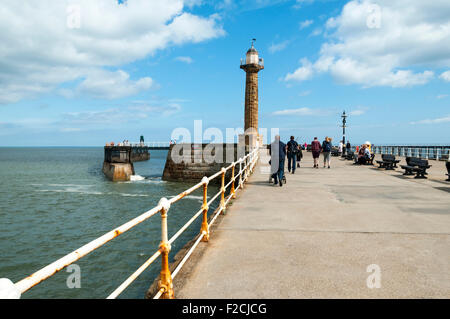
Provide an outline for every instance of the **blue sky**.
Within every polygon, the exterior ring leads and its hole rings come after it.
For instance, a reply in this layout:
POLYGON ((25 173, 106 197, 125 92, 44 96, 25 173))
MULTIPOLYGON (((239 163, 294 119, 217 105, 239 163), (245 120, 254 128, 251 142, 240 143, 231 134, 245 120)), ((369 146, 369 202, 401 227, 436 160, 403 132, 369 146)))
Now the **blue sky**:
POLYGON ((356 144, 369 140, 378 145, 386 143, 450 143, 450 3, 441 0, 429 4, 418 1, 408 1, 407 11, 403 0, 393 4, 386 0, 376 1, 289 0, 271 1, 228 0, 224 1, 130 0, 124 5, 112 0, 86 1, 29 1, 22 5, 8 4, 0 14, 0 39, 6 46, 0 53, 0 146, 100 146, 110 141, 137 140, 142 133, 148 141, 168 141, 173 130, 178 127, 193 129, 193 120, 203 120, 203 128, 214 127, 224 130, 243 126, 245 73, 238 67, 253 38, 257 39, 255 46, 264 59, 265 69, 259 73, 260 128, 279 128, 283 140, 292 134, 309 143, 315 135, 321 138, 327 135, 339 140, 341 136, 340 115, 345 108, 348 114, 348 138, 356 144))

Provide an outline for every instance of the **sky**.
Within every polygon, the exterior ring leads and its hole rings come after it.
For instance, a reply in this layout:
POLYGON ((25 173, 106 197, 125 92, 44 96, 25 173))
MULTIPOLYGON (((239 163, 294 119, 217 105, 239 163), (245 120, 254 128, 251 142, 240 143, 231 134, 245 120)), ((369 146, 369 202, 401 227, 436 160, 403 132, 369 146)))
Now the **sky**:
POLYGON ((294 134, 300 143, 330 136, 337 142, 342 138, 341 113, 347 111, 347 138, 355 144, 370 141, 375 144, 450 144, 450 2, 446 0, 422 1, 418 0, 335 1, 331 0, 130 0, 126 1, 108 0, 30 0, 14 1, 0 0, 0 125, 0 146, 103 146, 106 142, 137 141, 142 134, 146 140, 167 142, 176 128, 186 128, 193 132, 194 120, 201 120, 203 129, 212 128, 226 129, 243 127, 244 115, 245 73, 238 67, 255 37, 255 46, 266 67, 259 74, 259 127, 269 129, 278 128, 283 140, 294 134))

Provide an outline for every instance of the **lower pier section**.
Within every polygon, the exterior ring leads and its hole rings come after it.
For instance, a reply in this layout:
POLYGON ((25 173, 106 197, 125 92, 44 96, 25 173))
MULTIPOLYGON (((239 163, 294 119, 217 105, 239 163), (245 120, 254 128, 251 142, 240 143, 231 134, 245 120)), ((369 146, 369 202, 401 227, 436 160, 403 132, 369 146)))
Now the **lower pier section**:
MULTIPOLYGON (((220 171, 222 167, 228 166, 233 162, 245 156, 245 148, 237 144, 177 144, 171 146, 168 153, 164 171, 162 179, 166 181, 186 181, 199 182, 204 176, 208 177, 220 171)), ((231 175, 230 171, 227 175, 231 175)), ((236 171, 239 171, 237 166, 236 171)))
POLYGON ((118 181, 130 181, 132 175, 134 175, 134 167, 132 163, 110 163, 105 161, 103 164, 103 173, 104 173, 106 177, 115 182, 118 181))

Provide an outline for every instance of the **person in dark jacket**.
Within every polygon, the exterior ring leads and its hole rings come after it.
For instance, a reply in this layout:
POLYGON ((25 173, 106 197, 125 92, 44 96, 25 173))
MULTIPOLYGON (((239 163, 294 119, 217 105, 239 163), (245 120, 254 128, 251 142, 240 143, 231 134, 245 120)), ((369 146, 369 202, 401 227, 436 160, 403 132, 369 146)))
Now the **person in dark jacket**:
POLYGON ((287 144, 287 150, 288 166, 288 170, 290 173, 292 168, 292 174, 295 174, 296 164, 297 154, 299 151, 299 146, 297 142, 295 140, 294 136, 290 136, 290 140, 287 144))
POLYGON ((322 147, 317 137, 315 137, 311 144, 311 149, 314 162, 314 168, 319 168, 318 165, 318 158, 319 158, 322 147))
POLYGON ((322 144, 322 149, 324 161, 324 167, 323 165, 324 169, 328 163, 328 169, 330 169, 331 155, 332 145, 331 141, 333 140, 329 137, 326 137, 322 144))
POLYGON ((285 159, 286 155, 286 151, 287 145, 280 141, 280 136, 276 135, 274 140, 271 144, 270 150, 271 158, 271 170, 272 178, 274 178, 274 185, 278 185, 278 178, 280 187, 282 186, 284 174, 285 159))
POLYGON ((349 141, 347 141, 345 151, 346 154, 350 154, 351 152, 351 145, 349 141))

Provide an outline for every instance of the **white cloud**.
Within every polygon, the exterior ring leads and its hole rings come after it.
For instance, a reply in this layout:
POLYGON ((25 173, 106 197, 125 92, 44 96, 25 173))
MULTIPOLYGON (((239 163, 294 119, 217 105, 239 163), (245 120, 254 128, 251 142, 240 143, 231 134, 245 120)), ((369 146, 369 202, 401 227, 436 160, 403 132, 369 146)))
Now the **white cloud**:
POLYGON ((102 99, 115 99, 124 97, 134 95, 142 91, 148 90, 151 87, 153 82, 151 78, 145 77, 135 81, 131 80, 129 74, 121 70, 113 72, 97 69, 90 72, 82 83, 78 87, 77 92, 102 99))
POLYGON ((440 76, 440 78, 448 82, 450 82, 450 69, 449 71, 443 72, 440 76))
POLYGON ((441 94, 436 97, 438 99, 442 99, 448 97, 448 94, 441 94))
MULTIPOLYGON (((63 83, 85 78, 100 68, 106 67, 110 70, 143 58, 170 46, 186 43, 195 43, 221 36, 225 33, 218 22, 219 16, 200 17, 184 11, 184 6, 198 5, 201 1, 191 0, 185 2, 181 0, 128 0, 120 5, 117 0, 77 0, 80 10, 80 28, 70 28, 71 14, 66 10, 73 1, 67 0, 24 0, 20 2, 10 1, 2 2, 0 13, 0 40, 2 44, 0 51, 0 103, 8 103, 53 90, 63 83)), ((135 80, 131 86, 146 88, 149 82, 149 77, 135 80)))
POLYGON ((300 22, 299 26, 300 30, 304 29, 311 25, 311 23, 312 25, 314 21, 312 20, 307 20, 300 22))
POLYGON ((329 111, 327 111, 320 109, 313 109, 305 107, 301 107, 303 108, 291 109, 287 109, 276 111, 271 114, 274 116, 285 116, 289 115, 308 116, 324 116, 329 115, 329 111))
POLYGON ((179 56, 174 59, 177 61, 183 62, 189 64, 193 63, 193 59, 191 57, 187 56, 179 56))
POLYGON ((430 119, 421 120, 416 122, 411 122, 410 124, 414 125, 419 124, 435 124, 446 123, 450 122, 450 115, 443 117, 442 118, 430 119))
POLYGON ((272 53, 273 53, 284 50, 287 46, 289 43, 289 41, 288 40, 278 43, 272 43, 272 44, 269 48, 269 52, 272 53))
POLYGON ((369 109, 368 107, 364 107, 360 106, 361 107, 358 107, 354 110, 350 111, 349 114, 351 116, 359 116, 365 114, 369 109))
POLYGON ((314 2, 314 0, 296 0, 296 2, 293 7, 296 9, 300 9, 304 4, 310 4, 314 2))
POLYGON ((303 81, 309 79, 313 76, 313 66, 310 61, 306 59, 302 59, 301 61, 302 67, 298 68, 295 72, 287 74, 284 79, 286 81, 294 80, 297 81, 303 81))
MULTIPOLYGON (((380 0, 376 2, 380 9, 377 23, 373 22, 373 3, 368 0, 354 0, 347 3, 343 8, 339 16, 329 19, 326 24, 327 34, 330 40, 322 45, 319 57, 308 70, 308 76, 292 77, 286 79, 301 81, 309 79, 315 74, 322 72, 329 72, 338 83, 349 84, 357 84, 367 87, 379 86, 402 87, 421 85, 429 82, 434 76, 433 68, 450 67, 450 2, 445 0, 428 1, 414 0, 400 0, 396 1, 380 0)), ((305 66, 299 67, 300 74, 304 74, 305 66)), ((444 72, 440 77, 445 80, 447 76, 444 72)))

